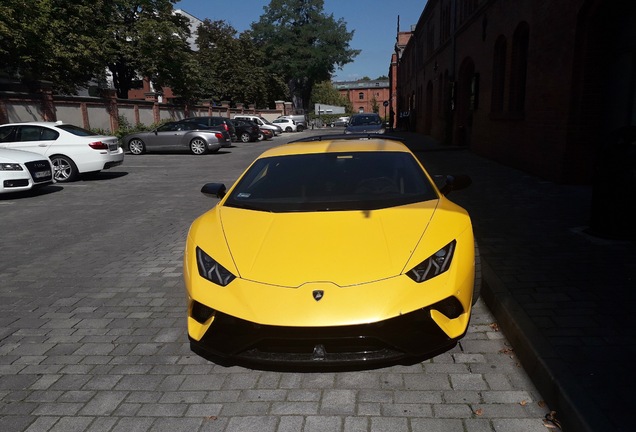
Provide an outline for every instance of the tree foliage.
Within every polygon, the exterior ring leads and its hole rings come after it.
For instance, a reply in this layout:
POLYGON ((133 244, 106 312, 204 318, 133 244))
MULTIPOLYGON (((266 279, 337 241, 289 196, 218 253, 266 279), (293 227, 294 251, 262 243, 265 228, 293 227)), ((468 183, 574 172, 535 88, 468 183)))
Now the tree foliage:
POLYGON ((214 21, 206 20, 199 27, 197 31, 197 39, 198 50, 195 54, 203 79, 201 85, 201 97, 217 102, 226 100, 232 104, 244 103, 253 104, 260 107, 267 106, 269 100, 275 96, 276 90, 281 88, 280 81, 276 82, 276 77, 270 77, 263 66, 265 62, 263 52, 253 46, 250 31, 244 32, 237 37, 237 32, 233 27, 223 20, 214 21))
POLYGON ((252 24, 253 39, 257 47, 264 51, 268 69, 270 73, 281 76, 287 85, 295 106, 307 109, 313 85, 317 82, 329 80, 337 67, 341 67, 350 62, 360 52, 349 47, 354 32, 347 31, 345 22, 341 19, 336 20, 332 14, 327 15, 323 12, 324 0, 271 0, 269 5, 264 8, 265 12, 258 22, 252 24))
POLYGON ((108 67, 113 77, 114 84, 120 98, 126 98, 130 89, 134 87, 134 82, 143 77, 148 77, 159 86, 179 84, 183 77, 179 67, 184 64, 192 66, 189 62, 190 53, 187 42, 190 32, 187 19, 181 15, 173 14, 173 4, 177 0, 116 0, 108 2, 110 6, 107 30, 108 37, 104 47, 108 67))
POLYGON ((337 106, 341 106, 345 107, 345 111, 349 113, 353 111, 353 106, 349 99, 340 94, 340 93, 333 85, 331 81, 324 81, 314 85, 310 100, 310 106, 314 106, 316 104, 320 104, 337 106))
POLYGON ((101 55, 105 28, 107 0, 96 0, 89 2, 82 0, 3 0, 0 10, 0 69, 6 76, 15 76, 28 83, 39 80, 51 81, 56 89, 65 92, 72 92, 94 78, 103 75, 104 67, 104 59, 101 55))
POLYGON ((271 106, 276 99, 294 100, 296 107, 307 108, 313 84, 329 80, 335 69, 349 63, 359 52, 348 47, 354 33, 347 31, 345 22, 323 12, 323 0, 271 0, 260 19, 251 29, 240 34, 227 22, 205 20, 196 33, 198 50, 192 50, 188 43, 190 28, 188 18, 174 12, 174 0, 1 0, 0 5, 0 76, 19 79, 23 82, 51 81, 54 89, 60 92, 72 93, 92 82, 104 82, 109 71, 119 98, 127 98, 129 90, 139 86, 142 78, 149 78, 156 89, 169 87, 186 102, 203 98, 253 104, 259 107, 271 106))

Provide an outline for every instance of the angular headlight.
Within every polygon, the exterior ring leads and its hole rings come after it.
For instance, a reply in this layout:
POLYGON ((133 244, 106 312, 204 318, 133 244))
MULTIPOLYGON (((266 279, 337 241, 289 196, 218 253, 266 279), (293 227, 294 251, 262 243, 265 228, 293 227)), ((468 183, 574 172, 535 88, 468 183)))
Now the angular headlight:
POLYGON ((197 246, 196 251, 198 269, 200 276, 220 286, 227 286, 236 277, 208 255, 201 249, 197 246))
POLYGON ((441 274, 447 270, 450 266, 455 248, 456 244, 455 239, 452 242, 445 246, 434 254, 409 271, 407 275, 416 282, 419 283, 423 282, 441 274))
POLYGON ((0 171, 23 171, 23 169, 20 164, 16 163, 0 163, 0 171))

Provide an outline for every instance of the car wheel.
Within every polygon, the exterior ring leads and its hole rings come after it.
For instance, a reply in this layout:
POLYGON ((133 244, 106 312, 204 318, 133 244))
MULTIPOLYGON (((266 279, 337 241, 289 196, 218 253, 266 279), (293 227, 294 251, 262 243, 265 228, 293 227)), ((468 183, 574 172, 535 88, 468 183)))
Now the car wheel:
POLYGON ((259 132, 258 136, 258 140, 261 141, 263 141, 265 138, 262 132, 259 132))
POLYGON ((128 148, 131 154, 136 155, 140 155, 144 153, 145 151, 145 146, 144 142, 140 139, 135 138, 130 140, 128 144, 128 148))
POLYGON ((297 128, 297 132, 302 132, 304 129, 305 128, 301 125, 298 125, 297 128))
POLYGON ((240 136, 240 140, 244 143, 246 143, 250 141, 250 136, 247 132, 243 132, 240 136))
POLYGON ((76 180, 79 174, 78 168, 72 160, 66 156, 62 155, 52 155, 50 159, 54 169, 54 173, 53 175, 55 180, 60 183, 69 182, 76 180))
POLYGON ((207 148, 206 143, 203 139, 199 138, 195 138, 191 140, 190 145, 190 149, 193 155, 202 155, 206 153, 207 153, 207 148))
POLYGON ((482 276, 481 261, 479 249, 477 242, 475 240, 475 275, 474 282, 473 293, 472 306, 479 300, 482 284, 482 276))
POLYGON ((289 127, 286 127, 285 131, 288 132, 292 132, 292 128, 288 126, 289 127))

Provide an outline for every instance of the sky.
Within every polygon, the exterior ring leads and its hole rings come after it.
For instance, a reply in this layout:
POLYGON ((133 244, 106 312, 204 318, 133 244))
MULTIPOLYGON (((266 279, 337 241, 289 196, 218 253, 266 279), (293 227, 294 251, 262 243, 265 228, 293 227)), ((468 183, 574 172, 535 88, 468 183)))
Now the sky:
MULTIPOLYGON (((355 31, 349 48, 361 50, 361 53, 341 69, 336 69, 333 81, 352 81, 365 77, 373 79, 383 76, 388 76, 391 55, 394 51, 399 15, 400 31, 407 31, 416 24, 426 4, 426 0, 324 0, 324 14, 333 14, 335 20, 342 18, 346 23, 347 31, 355 31)), ((257 22, 264 13, 264 6, 269 5, 269 0, 180 0, 174 5, 174 9, 182 9, 199 19, 224 20, 239 32, 249 29, 252 22, 257 22)))

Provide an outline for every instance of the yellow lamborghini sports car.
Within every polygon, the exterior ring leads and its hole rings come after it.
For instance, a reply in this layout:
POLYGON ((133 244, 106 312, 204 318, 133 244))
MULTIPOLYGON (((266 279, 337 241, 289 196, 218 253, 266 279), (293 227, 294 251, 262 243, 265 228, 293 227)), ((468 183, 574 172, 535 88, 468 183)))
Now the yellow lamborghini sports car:
POLYGON ((188 334, 193 352, 221 364, 244 364, 260 366, 311 366, 377 365, 425 359, 452 348, 467 331, 474 293, 476 255, 471 220, 466 211, 448 200, 443 192, 470 184, 467 176, 449 177, 441 192, 408 147, 392 137, 323 136, 270 149, 256 159, 229 190, 217 182, 204 185, 202 193, 221 199, 213 208, 196 219, 189 229, 184 256, 184 276, 188 300, 188 334))

